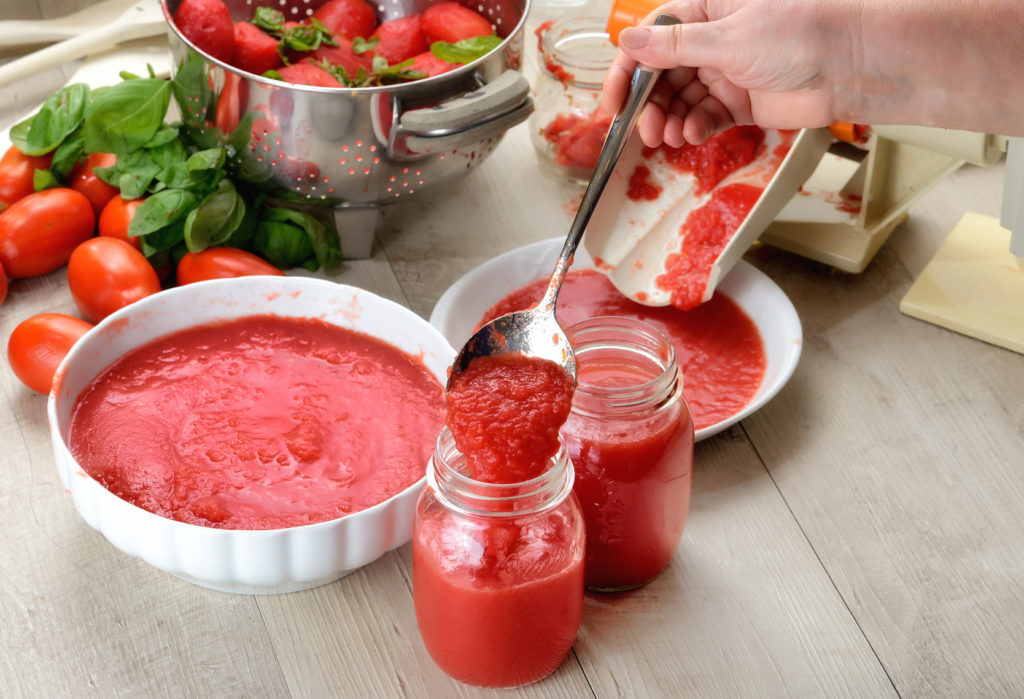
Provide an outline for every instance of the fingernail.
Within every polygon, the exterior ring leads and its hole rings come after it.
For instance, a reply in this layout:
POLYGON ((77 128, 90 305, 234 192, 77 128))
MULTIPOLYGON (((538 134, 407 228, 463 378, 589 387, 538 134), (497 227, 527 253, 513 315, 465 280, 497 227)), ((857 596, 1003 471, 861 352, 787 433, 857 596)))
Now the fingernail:
POLYGON ((639 49, 644 47, 649 43, 650 35, 650 29, 645 27, 632 27, 624 29, 619 36, 619 43, 623 46, 627 48, 639 49))

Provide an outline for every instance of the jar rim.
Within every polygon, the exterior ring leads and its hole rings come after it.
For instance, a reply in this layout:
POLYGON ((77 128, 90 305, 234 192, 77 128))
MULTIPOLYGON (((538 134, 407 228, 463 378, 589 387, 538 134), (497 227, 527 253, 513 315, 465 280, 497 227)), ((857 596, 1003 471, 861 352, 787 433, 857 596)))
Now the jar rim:
POLYGON ((677 364, 674 344, 666 334, 656 327, 642 320, 618 316, 596 316, 575 323, 567 328, 566 332, 577 356, 577 365, 580 355, 590 350, 611 346, 625 347, 627 342, 633 344, 631 351, 648 359, 662 370, 645 381, 629 385, 617 386, 597 385, 577 378, 577 393, 601 398, 610 408, 628 408, 652 402, 664 402, 670 399, 682 385, 683 380, 677 364), (600 343, 588 348, 587 343, 600 343))
POLYGON ((564 67, 580 71, 595 71, 594 80, 581 79, 575 74, 570 74, 569 82, 576 84, 590 84, 595 82, 599 74, 603 74, 611 65, 616 52, 607 32, 605 18, 595 15, 566 15, 553 23, 542 35, 540 49, 546 67, 547 61, 551 60, 564 67), (597 55, 572 52, 572 48, 581 46, 584 40, 596 41, 607 45, 601 47, 602 53, 597 55))
POLYGON ((549 467, 532 479, 516 483, 494 483, 476 480, 465 472, 465 457, 458 449, 450 429, 444 424, 435 441, 435 450, 427 465, 427 486, 451 508, 466 514, 485 516, 516 517, 528 513, 540 513, 555 508, 571 493, 574 481, 574 472, 563 440, 559 434, 559 451, 551 458, 549 467))

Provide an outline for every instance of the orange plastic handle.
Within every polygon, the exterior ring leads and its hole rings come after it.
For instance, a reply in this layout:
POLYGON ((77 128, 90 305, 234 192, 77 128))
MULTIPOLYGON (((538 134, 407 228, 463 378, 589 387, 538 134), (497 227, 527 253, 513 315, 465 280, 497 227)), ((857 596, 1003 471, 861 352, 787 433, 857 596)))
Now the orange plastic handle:
POLYGON ((847 122, 839 122, 829 126, 830 134, 837 140, 855 144, 862 144, 867 141, 870 131, 869 126, 847 122))
POLYGON ((656 0, 614 0, 607 21, 606 30, 612 44, 617 46, 619 34, 624 28, 638 26, 646 16, 650 14, 662 4, 656 0))

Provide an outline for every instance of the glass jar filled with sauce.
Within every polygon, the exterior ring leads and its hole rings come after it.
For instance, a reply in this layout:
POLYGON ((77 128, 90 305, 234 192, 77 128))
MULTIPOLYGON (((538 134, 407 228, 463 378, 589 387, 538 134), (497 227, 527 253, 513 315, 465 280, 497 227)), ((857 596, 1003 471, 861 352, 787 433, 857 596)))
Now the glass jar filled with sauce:
POLYGON ((589 181, 612 119, 598 108, 603 80, 616 52, 605 30, 605 17, 570 15, 555 21, 543 23, 538 29, 540 71, 534 87, 534 111, 530 118, 530 133, 541 166, 562 179, 583 184, 589 181))
POLYGON ((576 353, 578 380, 570 415, 561 432, 576 472, 575 489, 584 513, 587 532, 585 586, 593 591, 621 591, 641 586, 655 577, 668 565, 678 545, 686 521, 691 489, 694 440, 693 422, 682 392, 682 378, 671 341, 657 329, 639 320, 611 316, 591 318, 572 325, 567 331, 576 353))
POLYGON ((459 452, 447 426, 441 432, 427 470, 427 484, 418 500, 412 545, 414 603, 419 630, 429 654, 446 673, 463 682, 484 687, 510 687, 537 681, 557 669, 572 647, 580 625, 583 603, 583 563, 585 540, 582 512, 573 491, 574 471, 562 443, 544 473, 523 483, 501 484, 478 481, 467 475, 464 456, 459 452))

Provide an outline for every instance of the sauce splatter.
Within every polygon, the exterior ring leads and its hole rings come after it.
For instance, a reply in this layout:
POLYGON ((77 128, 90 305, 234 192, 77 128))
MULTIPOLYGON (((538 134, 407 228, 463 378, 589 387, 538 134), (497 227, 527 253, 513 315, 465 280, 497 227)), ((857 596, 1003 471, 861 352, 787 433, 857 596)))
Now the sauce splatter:
POLYGON ((644 165, 638 165, 631 174, 627 189, 627 197, 634 201, 646 200, 651 201, 657 200, 664 188, 654 182, 650 169, 644 165))

